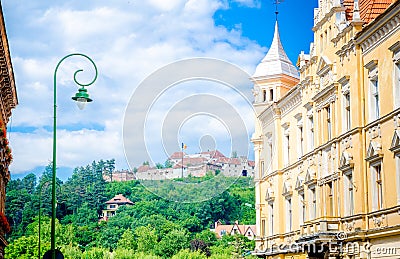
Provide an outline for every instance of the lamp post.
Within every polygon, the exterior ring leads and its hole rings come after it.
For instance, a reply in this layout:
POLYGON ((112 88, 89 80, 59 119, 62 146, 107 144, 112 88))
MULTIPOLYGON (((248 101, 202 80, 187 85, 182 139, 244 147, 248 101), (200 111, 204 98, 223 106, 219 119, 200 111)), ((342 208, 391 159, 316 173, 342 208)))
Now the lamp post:
MULTIPOLYGON (((41 185, 40 184, 39 191, 39 205, 38 222, 38 259, 40 259, 41 253, 41 204, 42 192, 43 186, 47 185, 50 183, 51 179, 50 179, 46 181, 41 185)), ((57 184, 60 189, 61 187, 58 182, 57 184)))
POLYGON ((57 109, 56 100, 56 90, 57 72, 60 65, 64 60, 72 56, 80 56, 85 58, 91 62, 95 70, 95 75, 92 81, 86 84, 82 84, 78 81, 76 77, 78 73, 84 70, 80 69, 74 72, 74 82, 81 87, 75 95, 72 99, 77 102, 79 108, 83 109, 87 103, 92 101, 89 96, 85 87, 91 85, 96 81, 98 73, 97 68, 95 64, 92 59, 85 55, 80 53, 73 53, 64 57, 60 60, 56 66, 54 73, 53 83, 53 91, 54 95, 53 104, 54 102, 53 111, 53 152, 52 183, 52 209, 51 232, 51 249, 52 259, 56 259, 55 240, 55 231, 56 209, 56 124, 56 107, 57 109))

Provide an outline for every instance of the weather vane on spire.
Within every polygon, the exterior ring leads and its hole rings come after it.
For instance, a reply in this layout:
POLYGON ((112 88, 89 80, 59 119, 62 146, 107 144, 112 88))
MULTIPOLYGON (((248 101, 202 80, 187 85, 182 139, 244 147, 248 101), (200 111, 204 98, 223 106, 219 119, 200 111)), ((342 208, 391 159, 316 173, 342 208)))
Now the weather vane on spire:
POLYGON ((284 1, 285 0, 273 0, 276 7, 275 11, 276 17, 276 21, 278 21, 278 16, 279 12, 278 9, 278 5, 284 1))

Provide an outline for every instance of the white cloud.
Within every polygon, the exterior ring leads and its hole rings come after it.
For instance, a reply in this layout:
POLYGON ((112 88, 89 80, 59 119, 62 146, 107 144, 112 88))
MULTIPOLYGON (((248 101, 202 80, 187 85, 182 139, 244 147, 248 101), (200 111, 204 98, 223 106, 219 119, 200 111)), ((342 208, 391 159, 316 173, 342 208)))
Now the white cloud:
MULTIPOLYGON (((86 62, 76 59, 63 63, 59 70, 57 85, 59 140, 58 145, 59 149, 58 164, 72 167, 90 162, 96 159, 108 159, 113 157, 117 158, 117 167, 126 167, 123 155, 121 132, 125 108, 132 94, 139 83, 154 71, 167 64, 181 59, 193 57, 211 57, 229 61, 242 67, 251 74, 266 50, 256 43, 242 37, 240 29, 228 30, 221 26, 215 26, 213 16, 216 10, 227 7, 225 1, 211 0, 180 0, 122 1, 116 0, 60 1, 54 2, 50 1, 34 0, 22 7, 21 1, 9 1, 3 5, 13 62, 19 100, 19 106, 13 111, 11 144, 13 148, 14 160, 11 169, 11 173, 20 173, 38 166, 46 165, 51 158, 51 132, 45 131, 52 127, 52 102, 53 74, 55 66, 61 57, 74 51, 86 54, 94 60, 98 67, 99 77, 95 84, 88 87, 91 97, 95 100, 83 112, 79 112, 69 98, 77 91, 72 81, 74 71, 81 65, 90 70, 82 72, 84 79, 92 77, 90 67, 86 62), (35 131, 27 130, 23 127, 34 127, 35 131)), ((241 0, 240 5, 253 6, 258 1, 247 1, 241 0)), ((140 157, 142 150, 137 150, 135 154, 140 157)))

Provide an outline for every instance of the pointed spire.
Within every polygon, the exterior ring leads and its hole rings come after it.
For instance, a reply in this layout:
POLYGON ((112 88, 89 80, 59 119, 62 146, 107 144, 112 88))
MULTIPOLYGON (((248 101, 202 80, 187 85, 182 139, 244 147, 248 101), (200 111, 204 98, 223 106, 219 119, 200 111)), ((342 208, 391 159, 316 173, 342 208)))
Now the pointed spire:
POLYGON ((274 38, 268 52, 259 65, 257 66, 256 71, 253 77, 261 77, 277 75, 284 74, 295 78, 299 78, 298 71, 289 59, 286 54, 283 47, 280 39, 278 25, 278 21, 276 21, 275 26, 274 38))

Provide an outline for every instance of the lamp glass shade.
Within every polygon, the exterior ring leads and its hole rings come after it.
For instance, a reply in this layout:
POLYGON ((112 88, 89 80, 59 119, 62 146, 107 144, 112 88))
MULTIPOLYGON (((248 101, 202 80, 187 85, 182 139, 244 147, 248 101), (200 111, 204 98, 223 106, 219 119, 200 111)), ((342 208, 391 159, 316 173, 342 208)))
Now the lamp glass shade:
POLYGON ((84 98, 77 98, 76 103, 79 109, 82 110, 85 108, 87 103, 88 103, 86 99, 84 98))
POLYGON ((78 91, 72 99, 76 102, 80 110, 83 110, 88 102, 92 102, 92 99, 90 99, 86 89, 82 87, 83 88, 78 89, 78 91))

